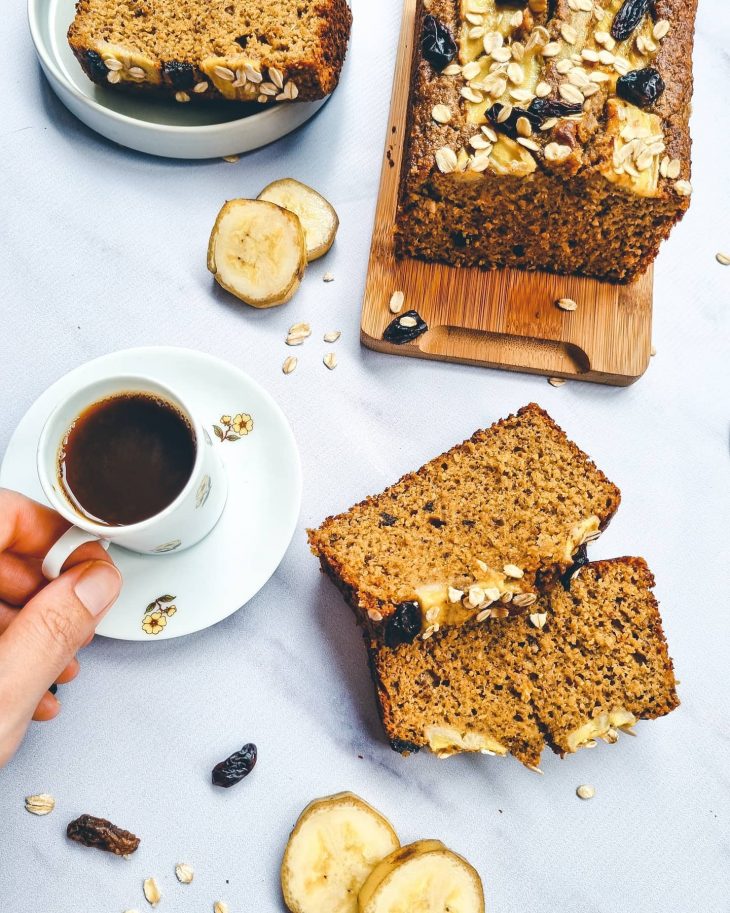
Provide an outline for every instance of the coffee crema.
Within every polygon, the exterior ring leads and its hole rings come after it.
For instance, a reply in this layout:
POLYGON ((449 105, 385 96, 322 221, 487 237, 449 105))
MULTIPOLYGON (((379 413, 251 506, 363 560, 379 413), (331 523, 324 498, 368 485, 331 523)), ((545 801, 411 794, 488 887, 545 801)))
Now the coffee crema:
POLYGON ((192 474, 196 456, 194 433, 187 419, 174 405, 161 397, 141 392, 129 392, 108 397, 86 408, 75 420, 67 432, 59 452, 58 476, 65 495, 75 510, 85 518, 110 526, 126 526, 151 518, 169 506, 184 489, 192 474))

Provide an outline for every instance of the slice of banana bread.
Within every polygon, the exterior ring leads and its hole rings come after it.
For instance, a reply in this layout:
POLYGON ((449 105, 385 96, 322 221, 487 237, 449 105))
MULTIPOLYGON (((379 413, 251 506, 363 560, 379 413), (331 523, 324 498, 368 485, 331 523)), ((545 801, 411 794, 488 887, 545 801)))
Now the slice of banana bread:
POLYGON ((660 244, 688 208, 691 190, 689 117, 692 91, 692 53, 696 0, 525 0, 519 3, 495 0, 419 0, 416 11, 411 92, 395 245, 399 254, 458 266, 551 271, 626 283, 645 270, 655 257, 660 244))
POLYGON ((75 18, 67 34, 70 46, 89 78, 96 82, 173 98, 180 102, 213 99, 265 103, 322 98, 336 88, 346 51, 352 18, 347 0, 282 0, 258 2, 251 0, 77 0, 75 18))
POLYGON ((328 518, 318 530, 309 530, 309 542, 322 567, 342 591, 372 639, 392 647, 420 636, 426 640, 444 625, 478 623, 523 612, 569 568, 578 549, 605 528, 619 505, 620 492, 539 406, 532 403, 423 466, 377 496, 369 498, 339 516, 328 518))
POLYGON ((615 743, 621 730, 628 731, 639 719, 652 719, 667 714, 678 705, 674 676, 656 600, 651 590, 655 580, 642 558, 625 558, 588 564, 563 587, 557 587, 534 607, 533 614, 499 625, 444 630, 428 641, 400 645, 395 650, 370 645, 370 659, 383 725, 394 749, 406 753, 427 746, 442 757, 469 750, 502 755, 510 753, 531 768, 537 767, 544 743, 561 755, 595 745, 596 738, 615 743))

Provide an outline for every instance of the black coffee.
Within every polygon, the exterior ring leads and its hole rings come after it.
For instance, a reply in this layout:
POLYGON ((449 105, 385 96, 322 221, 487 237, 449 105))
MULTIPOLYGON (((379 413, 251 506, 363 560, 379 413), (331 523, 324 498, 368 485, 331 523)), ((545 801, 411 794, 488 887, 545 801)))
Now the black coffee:
POLYGON ((68 497, 78 511, 92 520, 114 526, 129 525, 152 517, 171 504, 190 479, 196 456, 193 433, 187 420, 173 405, 152 395, 129 393, 111 397, 94 404, 81 413, 71 427, 59 458, 59 477, 68 497))

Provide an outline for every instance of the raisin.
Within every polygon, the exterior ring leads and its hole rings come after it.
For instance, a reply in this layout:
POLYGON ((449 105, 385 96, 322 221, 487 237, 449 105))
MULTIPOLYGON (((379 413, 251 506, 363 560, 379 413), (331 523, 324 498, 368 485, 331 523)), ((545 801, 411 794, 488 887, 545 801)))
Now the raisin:
POLYGON ((169 79, 173 87, 178 90, 186 90, 192 88, 194 83, 194 71, 193 66, 189 63, 174 60, 172 61, 166 61, 163 66, 164 75, 169 79))
POLYGON ((453 60, 457 53, 457 47, 451 32, 442 22, 432 15, 427 15, 424 19, 421 40, 421 48, 423 56, 437 71, 441 71, 453 60))
POLYGON ((381 520, 380 526, 392 527, 397 521, 396 517, 386 512, 381 512, 380 516, 381 520))
POLYGON ((395 738, 389 740, 391 748, 398 753, 403 754, 418 753, 422 747, 406 740, 395 738))
POLYGON ((384 333, 383 340, 399 345, 413 341, 428 330, 428 326, 425 322, 415 310, 410 310, 397 317, 389 324, 384 333))
POLYGON ((389 647, 395 647, 401 644, 411 644, 420 631, 422 624, 421 608, 418 602, 412 601, 407 601, 397 605, 395 612, 387 621, 385 629, 385 644, 389 647))
POLYGON ((629 38, 638 26, 640 22, 649 9, 652 4, 653 0, 624 0, 624 2, 616 14, 613 21, 611 29, 611 36, 617 41, 623 41, 629 38))
POLYGON ((569 569, 562 575, 561 580, 563 587, 566 591, 570 590, 572 581, 582 567, 589 563, 589 559, 587 555, 587 544, 582 544, 573 557, 573 563, 569 569))
POLYGON ((428 521, 433 527, 438 529, 442 528, 447 525, 445 521, 439 518, 433 517, 428 519, 428 521))
POLYGON ((119 856, 127 856, 136 851, 141 840, 133 834, 112 824, 107 820, 84 814, 69 823, 67 827, 67 837, 85 846, 98 848, 112 853, 119 856))
POLYGON ((248 776, 256 764, 257 756, 257 749, 255 744, 249 743, 244 745, 240 751, 233 754, 225 760, 215 765, 212 771, 212 783, 223 788, 228 788, 236 784, 248 776))
POLYGON ((552 117, 566 117, 581 114, 583 109, 581 103, 569 103, 560 99, 546 98, 535 98, 531 103, 528 110, 534 115, 541 118, 541 122, 552 117))
POLYGON ((519 135, 517 131, 517 122, 520 117, 525 117, 530 124, 533 130, 537 130, 541 126, 543 119, 540 115, 529 110, 514 106, 509 116, 500 122, 498 118, 504 107, 501 103, 496 103, 488 109, 487 114, 497 130, 514 139, 519 135))
POLYGON ((85 57, 90 70, 93 77, 99 79, 106 79, 107 73, 107 69, 100 54, 92 49, 86 52, 85 57))
POLYGON ((619 77, 616 84, 616 92, 619 97, 641 108, 648 107, 657 101, 664 91, 665 84, 657 69, 650 67, 631 71, 619 77))

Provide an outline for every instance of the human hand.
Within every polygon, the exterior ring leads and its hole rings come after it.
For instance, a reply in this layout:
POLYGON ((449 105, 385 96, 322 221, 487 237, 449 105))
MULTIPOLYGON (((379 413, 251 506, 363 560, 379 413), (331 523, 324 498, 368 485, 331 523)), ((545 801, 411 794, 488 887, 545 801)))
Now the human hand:
POLYGON ((60 577, 49 583, 41 573, 42 560, 50 548, 69 527, 68 522, 55 512, 15 492, 0 489, 0 768, 11 758, 19 745, 31 720, 44 721, 53 719, 60 710, 60 702, 47 690, 54 682, 61 684, 71 681, 79 672, 76 652, 91 641, 96 627, 118 596, 122 582, 121 575, 100 545, 95 542, 80 546, 67 561, 60 577))

